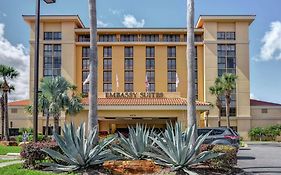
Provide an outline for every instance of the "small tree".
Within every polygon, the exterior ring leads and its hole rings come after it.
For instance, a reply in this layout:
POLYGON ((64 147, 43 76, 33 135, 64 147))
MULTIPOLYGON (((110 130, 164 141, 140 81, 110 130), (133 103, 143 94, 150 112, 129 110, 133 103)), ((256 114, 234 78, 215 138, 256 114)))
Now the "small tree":
POLYGON ((231 95, 232 91, 236 88, 236 81, 238 77, 236 75, 229 73, 224 73, 220 79, 221 83, 223 89, 226 102, 226 111, 227 123, 227 127, 230 128, 230 109, 231 99, 231 95))
POLYGON ((82 99, 82 94, 77 94, 77 86, 73 85, 70 86, 71 96, 69 102, 68 106, 67 104, 66 114, 69 115, 70 115, 71 119, 72 122, 72 118, 78 113, 82 110, 83 110, 82 99))
POLYGON ((0 65, 0 78, 4 79, 3 80, 3 82, 0 87, 3 94, 3 99, 2 99, 4 102, 4 111, 3 109, 5 124, 5 136, 6 140, 9 140, 9 126, 8 109, 8 93, 13 89, 12 86, 10 86, 8 81, 11 80, 12 80, 19 76, 19 72, 17 71, 12 67, 7 66, 3 65, 0 65))
POLYGON ((221 119, 222 103, 220 98, 224 93, 223 88, 221 82, 221 80, 218 76, 218 79, 217 77, 213 86, 209 87, 209 91, 212 95, 216 96, 216 107, 217 107, 219 111, 218 112, 218 127, 222 126, 221 125, 221 119))

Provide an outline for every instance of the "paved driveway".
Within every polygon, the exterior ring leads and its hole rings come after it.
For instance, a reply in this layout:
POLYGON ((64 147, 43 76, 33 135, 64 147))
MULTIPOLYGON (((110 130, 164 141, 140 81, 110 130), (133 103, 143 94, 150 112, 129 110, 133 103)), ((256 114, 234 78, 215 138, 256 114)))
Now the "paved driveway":
POLYGON ((243 169, 249 174, 262 175, 274 175, 278 174, 281 175, 281 144, 279 143, 250 143, 248 144, 250 149, 246 150, 240 150, 238 154, 238 166, 243 169))

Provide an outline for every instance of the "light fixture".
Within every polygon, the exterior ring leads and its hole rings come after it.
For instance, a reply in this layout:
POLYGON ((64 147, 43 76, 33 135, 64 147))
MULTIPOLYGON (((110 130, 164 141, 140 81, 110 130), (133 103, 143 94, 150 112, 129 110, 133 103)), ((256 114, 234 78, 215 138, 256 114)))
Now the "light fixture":
POLYGON ((56 0, 44 0, 47 4, 51 4, 56 2, 56 0))

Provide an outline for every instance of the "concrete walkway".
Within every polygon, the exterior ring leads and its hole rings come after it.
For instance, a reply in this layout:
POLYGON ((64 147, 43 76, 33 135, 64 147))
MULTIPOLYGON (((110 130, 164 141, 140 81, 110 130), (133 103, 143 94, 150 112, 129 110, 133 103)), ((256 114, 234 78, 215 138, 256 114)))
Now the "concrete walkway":
POLYGON ((11 161, 0 163, 0 168, 11 165, 20 163, 24 162, 21 160, 14 160, 16 161, 11 161))

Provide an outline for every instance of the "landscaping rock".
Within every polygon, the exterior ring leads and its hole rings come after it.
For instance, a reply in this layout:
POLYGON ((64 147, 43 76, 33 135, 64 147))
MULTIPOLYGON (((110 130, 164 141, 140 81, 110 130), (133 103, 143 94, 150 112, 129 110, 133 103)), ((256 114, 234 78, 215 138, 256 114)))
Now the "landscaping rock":
POLYGON ((23 146, 29 143, 30 142, 21 142, 17 145, 19 146, 23 146))

